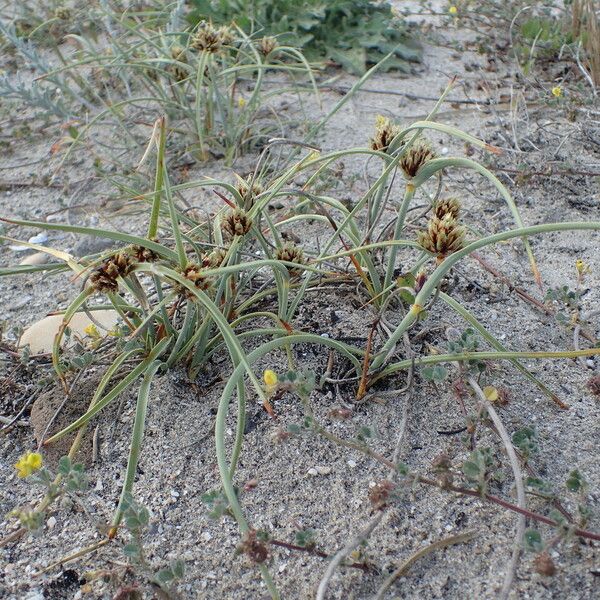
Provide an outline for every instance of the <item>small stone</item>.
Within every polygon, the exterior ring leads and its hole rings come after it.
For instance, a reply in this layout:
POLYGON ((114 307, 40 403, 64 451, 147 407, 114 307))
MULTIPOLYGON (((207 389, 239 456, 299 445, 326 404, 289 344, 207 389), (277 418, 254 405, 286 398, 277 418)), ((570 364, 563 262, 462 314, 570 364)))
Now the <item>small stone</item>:
POLYGON ((592 369, 595 367, 595 363, 594 359, 590 358, 589 357, 586 361, 586 364, 588 368, 592 369))
POLYGON ((308 474, 312 476, 317 476, 318 474, 318 473, 317 469, 313 468, 311 468, 308 470, 308 474))
POLYGON ((115 246, 117 242, 105 238, 101 238, 93 236, 85 236, 83 239, 76 243, 73 248, 73 252, 77 257, 81 257, 102 252, 115 246))
MULTIPOLYGON (((48 352, 52 350, 55 336, 63 322, 63 315, 57 314, 48 316, 38 321, 26 329, 20 341, 20 348, 28 344, 32 353, 48 352)), ((119 316, 116 311, 110 309, 94 311, 94 317, 106 330, 110 329, 117 323, 119 316)), ((69 327, 73 333, 83 337, 86 335, 85 328, 92 323, 88 316, 84 313, 75 313, 70 322, 69 327)), ((63 343, 67 340, 63 336, 63 343)))
POLYGON ((29 238, 28 242, 34 244, 43 244, 48 241, 48 236, 46 232, 42 231, 42 232, 36 235, 29 238))
POLYGON ((50 257, 47 253, 43 252, 37 252, 30 255, 20 261, 19 265, 27 265, 29 266, 45 264, 50 262, 50 257))
POLYGON ((211 540, 212 538, 211 532, 205 531, 201 533, 200 537, 202 541, 207 542, 211 540))
POLYGON ((355 468, 357 465, 356 461, 352 460, 348 460, 347 463, 350 468, 355 468))
POLYGON ((47 521, 47 523, 46 523, 49 529, 53 529, 56 525, 57 521, 55 517, 53 516, 51 516, 47 521))
POLYGON ((178 498, 180 496, 179 492, 175 490, 171 490, 170 495, 171 493, 171 497, 176 498, 178 498))
POLYGON ((19 310, 23 308, 29 304, 33 298, 32 296, 28 295, 26 295, 14 304, 8 306, 8 311, 10 312, 19 310))
POLYGON ((319 475, 328 475, 332 472, 332 468, 328 466, 318 466, 317 465, 316 470, 319 475))

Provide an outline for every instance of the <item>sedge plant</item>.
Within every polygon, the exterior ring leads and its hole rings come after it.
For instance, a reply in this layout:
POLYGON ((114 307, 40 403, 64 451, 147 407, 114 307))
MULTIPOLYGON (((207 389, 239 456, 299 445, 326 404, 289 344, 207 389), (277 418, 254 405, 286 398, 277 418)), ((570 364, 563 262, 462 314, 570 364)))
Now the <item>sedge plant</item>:
MULTIPOLYGON (((9 224, 106 237, 120 242, 122 247, 103 256, 78 260, 48 248, 67 267, 82 281, 82 290, 64 312, 63 323, 53 346, 53 363, 58 377, 68 390, 70 374, 64 368, 63 335, 73 315, 90 307, 113 307, 121 317, 123 335, 119 344, 110 347, 110 364, 85 414, 44 442, 48 444, 77 430, 76 446, 90 420, 132 385, 139 385, 128 462, 121 498, 112 521, 109 537, 117 535, 127 502, 132 497, 135 472, 142 450, 145 421, 154 379, 170 369, 184 364, 192 380, 216 353, 228 353, 232 370, 221 395, 215 425, 216 455, 225 496, 248 547, 254 531, 241 506, 236 489, 236 468, 243 449, 247 399, 254 394, 272 416, 271 393, 278 377, 270 371, 261 379, 255 374, 256 364, 277 350, 285 353, 291 373, 301 370, 293 347, 308 344, 327 347, 344 360, 360 401, 373 385, 395 374, 423 367, 457 363, 464 369, 491 361, 508 361, 554 401, 557 396, 522 365, 522 359, 557 359, 600 354, 600 347, 550 352, 508 351, 473 314, 440 288, 451 270, 474 253, 508 240, 520 241, 527 252, 534 282, 541 278, 528 238, 558 231, 594 232, 600 230, 600 222, 568 222, 525 226, 510 193, 490 171, 473 159, 462 157, 438 158, 425 137, 428 131, 456 137, 486 151, 501 152, 467 133, 434 121, 439 102, 427 119, 402 127, 380 118, 370 145, 324 153, 296 143, 283 170, 269 169, 272 148, 280 148, 285 141, 275 140, 264 149, 253 176, 230 183, 209 178, 172 186, 166 154, 168 130, 164 116, 157 120, 149 149, 157 155, 153 189, 135 197, 146 200, 149 214, 146 236, 62 224, 3 219, 9 224), (327 289, 347 280, 353 282, 381 328, 382 341, 376 346, 370 336, 365 348, 298 329, 293 325, 297 313, 311 291, 327 289), (429 197, 429 185, 453 169, 469 169, 491 183, 505 202, 516 226, 498 233, 473 235, 460 200, 450 197, 429 197), (428 308, 438 300, 467 322, 474 332, 443 354, 399 356, 398 346, 412 329, 429 317, 428 308), (380 162, 379 176, 351 207, 318 188, 321 174, 349 155, 380 162), (224 203, 211 221, 200 222, 179 208, 175 200, 177 190, 211 186, 224 203), (300 225, 322 227, 331 232, 317 249, 284 240, 283 230, 300 225), (421 194, 427 199, 429 218, 427 224, 408 222, 414 200, 421 194), (292 199, 292 208, 283 216, 270 215, 267 205, 282 198, 292 199), (234 404, 236 413, 235 439, 228 450, 225 424, 234 404), (481 350, 472 342, 476 332, 492 349, 481 350), (390 204, 396 212, 392 223, 382 222, 390 204), (400 261, 404 267, 400 276, 395 272, 400 261), (305 183, 301 187, 293 185, 300 176, 305 183)), ((301 396, 314 431, 332 441, 360 450, 382 462, 367 446, 333 436, 313 420, 308 392, 303 387, 301 396)), ((280 597, 263 552, 252 553, 273 599, 280 597)), ((450 491, 480 497, 515 511, 522 509, 487 492, 449 485, 450 491)), ((404 470, 402 475, 416 483, 433 484, 426 478, 404 470)), ((12 275, 25 270, 7 268, 0 275, 12 275)), ((384 458, 383 463, 398 472, 399 465, 384 458)), ((536 515, 543 522, 554 524, 552 518, 536 515)), ((595 536, 579 528, 575 535, 595 536)), ((47 508, 49 500, 43 500, 39 509, 47 508)))

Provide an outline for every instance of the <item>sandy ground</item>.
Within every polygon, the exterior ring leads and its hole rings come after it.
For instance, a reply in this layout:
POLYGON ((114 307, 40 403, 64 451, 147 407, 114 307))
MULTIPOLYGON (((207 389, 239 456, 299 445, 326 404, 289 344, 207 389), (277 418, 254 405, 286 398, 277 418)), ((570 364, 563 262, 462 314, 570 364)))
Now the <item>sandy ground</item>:
MULTIPOLYGON (((533 170, 542 174, 522 180, 510 172, 494 171, 512 192, 526 224, 600 219, 598 178, 580 173, 600 172, 600 115, 582 84, 577 95, 586 100, 570 121, 566 103, 550 103, 515 77, 513 63, 501 52, 494 56, 452 49, 452 42, 469 38, 458 26, 435 26, 429 36, 439 44, 425 43, 423 63, 410 75, 377 75, 365 87, 435 99, 454 74, 460 82, 451 95, 458 100, 493 100, 497 105, 446 103, 438 118, 505 149, 503 157, 483 157, 495 167, 533 170), (509 103, 511 87, 520 100, 514 109, 509 103)), ((233 519, 210 520, 201 494, 220 487, 212 432, 217 403, 230 369, 225 356, 221 356, 192 385, 181 371, 159 377, 151 392, 145 442, 135 485, 135 497, 151 510, 151 529, 144 542, 148 559, 157 570, 176 557, 185 561, 186 575, 178 589, 182 598, 268 598, 256 568, 234 553, 240 535, 233 519)), ((299 400, 286 394, 276 401, 277 423, 270 420, 258 404, 251 405, 244 448, 236 479, 245 513, 252 525, 292 544, 297 529, 313 528, 318 549, 332 555, 373 517, 368 490, 388 473, 361 454, 307 434, 277 444, 276 430, 303 421, 299 400)), ((497 598, 514 545, 516 515, 480 501, 423 487, 407 488, 388 510, 361 553, 374 565, 370 572, 341 567, 331 581, 327 598, 371 599, 388 574, 417 550, 445 536, 472 531, 474 538, 424 557, 391 587, 385 598, 497 598)), ((144 580, 128 570, 119 542, 37 577, 43 567, 102 538, 99 530, 111 517, 122 483, 135 404, 134 391, 125 395, 121 414, 112 411, 98 420, 99 458, 93 465, 85 451, 91 485, 81 505, 59 507, 38 536, 29 535, 0 549, 0 597, 13 599, 112 598, 123 585, 144 580), (106 571, 83 588, 85 574, 106 571)), ((586 387, 589 378, 600 373, 599 360, 524 362, 571 407, 562 411, 506 364, 494 364, 494 382, 510 390, 510 402, 499 410, 509 434, 524 426, 536 426, 540 447, 532 466, 558 491, 567 510, 576 511, 576 498, 563 485, 571 469, 578 468, 589 482, 590 530, 600 530, 599 404, 586 387)), ((465 422, 449 384, 435 388, 417 376, 412 393, 355 406, 351 386, 314 392, 311 400, 318 416, 337 435, 351 438, 362 425, 379 432, 372 448, 390 457, 405 413, 408 418, 399 458, 419 472, 430 473, 433 458, 446 451, 458 465, 469 455, 457 436, 440 433, 460 429, 465 422), (332 420, 331 409, 351 408, 350 420, 332 420)), ((74 224, 95 225, 142 233, 145 215, 126 215, 106 182, 89 176, 90 160, 83 154, 61 171, 52 188, 39 182, 53 173, 59 159, 49 153, 60 131, 35 130, 29 140, 8 139, 2 177, 11 182, 30 182, 34 185, 6 185, 0 193, 0 214, 42 220, 53 214, 74 224)), ((471 260, 457 269, 453 296, 474 313, 510 350, 572 349, 573 333, 519 298, 511 289, 471 260)), ((510 597, 587 599, 599 594, 600 556, 597 544, 574 538, 551 549, 558 574, 548 578, 534 572, 531 555, 523 554, 510 597)), ((583 314, 596 310, 600 301, 600 232, 580 234, 562 233, 535 238, 532 242, 546 288, 575 284, 575 260, 581 258, 591 266, 582 300, 583 314)), ((365 91, 357 95, 331 122, 319 143, 325 150, 367 143, 378 113, 404 124, 427 115, 434 101, 365 91)), ((293 327, 365 345, 372 313, 349 288, 317 294, 300 307, 293 327)), ((25 326, 68 303, 78 288, 67 276, 46 274, 1 279, 2 321, 25 326)), ((467 222, 476 232, 491 233, 512 226, 510 212, 489 184, 468 171, 449 172, 443 184, 464 201, 467 222)), ((39 491, 17 478, 12 464, 36 442, 31 428, 23 425, 0 438, 0 532, 9 534, 15 526, 5 515, 16 506, 39 499, 39 491)), ((274 547, 268 564, 284 599, 312 598, 329 561, 300 552, 274 547)), ((521 243, 513 242, 484 252, 485 259, 537 299, 543 298, 532 279, 521 243)), ((416 344, 423 353, 444 347, 447 327, 465 328, 459 319, 438 303, 429 317, 435 327, 416 344)), ((329 194, 350 201, 365 190, 365 162, 346 160, 340 185, 329 194)), ((13 416, 36 387, 40 372, 21 373, 18 390, 0 394, 2 415, 13 416)), ((483 431, 480 443, 494 448, 507 479, 493 488, 498 495, 513 499, 512 475, 499 443, 483 431)), ((50 231, 48 245, 84 255, 97 250, 71 235, 50 231)), ((320 348, 299 346, 294 350, 299 364, 321 373, 328 353, 320 348)), ((83 381, 72 400, 65 420, 84 410, 97 369, 91 369, 91 383, 83 381)), ((464 144, 437 134, 430 138, 439 153, 463 155, 464 144)), ((209 173, 232 178, 231 172, 218 162, 190 167, 190 181, 209 173)), ((60 393, 50 388, 37 401, 38 410, 55 406, 60 393)), ((0 245, 0 265, 14 265, 22 256, 0 245)), ((36 231, 7 226, 6 234, 24 240, 36 231)), ((285 369, 285 355, 275 353, 264 366, 285 369)), ((317 229, 299 232, 309 246, 319 242, 317 229)), ((529 496, 529 509, 548 512, 543 501, 529 496)), ((385 382, 382 391, 402 388, 404 377, 385 382)), ((325 107, 340 99, 339 93, 323 93, 325 107)), ((250 169, 254 157, 244 157, 234 170, 250 169)), ((195 191, 187 198, 198 205, 209 199, 195 191)), ((135 165, 140 154, 120 157, 122 164, 135 165)), ((16 110, 11 117, 26 118, 27 111, 16 110)), ((590 326, 600 336, 598 318, 590 326)), ((7 360, 4 376, 15 366, 7 360)), ((339 85, 352 84, 345 75, 339 85)), ((547 538, 552 530, 539 526, 547 538)))

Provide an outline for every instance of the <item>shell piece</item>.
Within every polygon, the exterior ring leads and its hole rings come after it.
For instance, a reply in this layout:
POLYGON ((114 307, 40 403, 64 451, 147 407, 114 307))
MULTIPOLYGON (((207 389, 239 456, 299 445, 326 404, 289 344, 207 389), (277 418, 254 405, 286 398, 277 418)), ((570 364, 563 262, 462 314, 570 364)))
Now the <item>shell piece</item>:
MULTIPOLYGON (((34 323, 25 330, 21 338, 19 347, 22 348, 28 345, 32 354, 47 352, 52 350, 54 339, 63 321, 63 315, 50 315, 34 323)), ((117 324, 119 317, 118 312, 108 309, 93 312, 94 319, 107 330, 111 329, 117 324)), ((74 315, 69 324, 69 327, 73 333, 82 337, 86 336, 85 329, 93 323, 90 318, 84 313, 79 312, 74 315)), ((63 344, 66 340, 63 337, 63 344)))

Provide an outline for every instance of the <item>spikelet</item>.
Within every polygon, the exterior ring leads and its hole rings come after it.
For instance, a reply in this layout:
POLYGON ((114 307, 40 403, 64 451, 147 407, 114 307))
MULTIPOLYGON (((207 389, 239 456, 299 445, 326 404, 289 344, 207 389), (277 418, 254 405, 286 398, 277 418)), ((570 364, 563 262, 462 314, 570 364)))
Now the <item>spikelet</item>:
POLYGON ((210 23, 206 21, 201 21, 196 31, 191 38, 190 47, 199 51, 204 51, 211 54, 218 53, 225 46, 231 43, 234 39, 231 30, 227 27, 222 27, 216 28, 210 23))
POLYGON ((387 152, 390 144, 394 137, 400 132, 400 128, 392 123, 389 118, 378 115, 376 118, 376 125, 374 137, 370 141, 370 147, 374 150, 383 152, 387 152))
POLYGON ((301 265, 305 264, 305 262, 302 248, 297 246, 291 242, 287 242, 275 251, 275 258, 278 260, 297 264, 298 267, 287 266, 288 271, 291 276, 296 276, 302 273, 301 265))
POLYGON ((449 214, 441 219, 434 215, 430 220, 426 231, 419 232, 418 237, 418 243, 426 250, 437 256, 439 263, 449 255, 463 248, 465 236, 465 229, 449 214))
MULTIPOLYGON (((193 283, 196 288, 205 291, 211 287, 212 283, 211 279, 202 273, 201 266, 195 263, 188 263, 188 265, 183 269, 182 274, 184 278, 193 283)), ((180 294, 184 295, 187 299, 194 300, 196 299, 192 292, 183 286, 179 285, 174 286, 180 294)))
POLYGON ((202 258, 202 265, 204 268, 211 269, 217 268, 221 266, 227 254, 227 249, 223 248, 215 248, 211 253, 205 254, 202 258))
POLYGON ((421 167, 430 160, 434 159, 436 155, 430 145, 426 140, 419 138, 414 142, 400 160, 400 166, 408 179, 411 179, 415 177, 421 167))
POLYGON ((263 186, 256 180, 252 181, 253 177, 251 176, 247 179, 243 178, 236 174, 237 182, 236 189, 242 198, 245 208, 249 209, 253 206, 255 198, 263 192, 263 186))
POLYGON ((134 266, 129 255, 125 252, 119 252, 104 260, 100 266, 93 270, 89 278, 89 284, 95 291, 105 293, 110 292, 114 292, 118 290, 118 278, 123 277, 129 274, 134 266))
POLYGON ((259 41, 258 45, 258 49, 261 54, 266 57, 277 48, 279 44, 276 38, 269 36, 265 36, 259 41))
POLYGON ((445 199, 441 199, 436 201, 433 206, 433 212, 436 217, 442 220, 446 215, 450 215, 453 219, 458 219, 460 213, 461 205, 459 200, 455 198, 449 198, 445 199))
POLYGON ((237 208, 229 211, 225 216, 222 222, 221 227, 224 233, 228 234, 230 237, 241 236, 245 235, 250 230, 252 223, 252 221, 243 209, 237 208))

